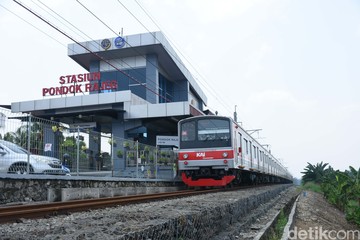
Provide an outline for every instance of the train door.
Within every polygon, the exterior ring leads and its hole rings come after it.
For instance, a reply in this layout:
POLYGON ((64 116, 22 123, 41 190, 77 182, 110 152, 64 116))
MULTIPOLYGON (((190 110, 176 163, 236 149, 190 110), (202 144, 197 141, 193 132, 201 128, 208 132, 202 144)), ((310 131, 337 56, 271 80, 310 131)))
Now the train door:
POLYGON ((247 139, 243 138, 244 139, 245 147, 244 145, 245 149, 244 154, 242 157, 243 157, 243 161, 245 162, 246 167, 250 168, 249 157, 249 147, 248 149, 249 145, 248 147, 249 144, 247 139))
POLYGON ((240 132, 238 132, 237 137, 237 143, 238 143, 237 147, 238 155, 237 153, 238 157, 238 160, 240 160, 240 165, 243 166, 244 166, 243 163, 243 154, 242 150, 243 152, 242 141, 242 136, 240 132))
POLYGON ((257 155, 256 153, 257 157, 257 160, 258 170, 261 170, 260 160, 259 149, 257 146, 256 149, 257 155))
POLYGON ((253 154, 252 151, 253 153, 252 148, 252 143, 253 142, 249 141, 250 153, 250 168, 253 168, 253 154))
POLYGON ((266 153, 262 152, 262 156, 263 166, 263 171, 265 174, 266 171, 266 167, 265 158, 265 154, 266 153))
POLYGON ((236 166, 237 165, 239 160, 238 153, 238 141, 237 132, 234 128, 234 131, 232 135, 233 136, 232 139, 233 139, 232 146, 234 154, 234 166, 236 166))
POLYGON ((240 162, 241 166, 244 166, 243 153, 242 137, 241 133, 239 133, 239 134, 240 142, 239 154, 240 154, 239 158, 240 156, 240 162))

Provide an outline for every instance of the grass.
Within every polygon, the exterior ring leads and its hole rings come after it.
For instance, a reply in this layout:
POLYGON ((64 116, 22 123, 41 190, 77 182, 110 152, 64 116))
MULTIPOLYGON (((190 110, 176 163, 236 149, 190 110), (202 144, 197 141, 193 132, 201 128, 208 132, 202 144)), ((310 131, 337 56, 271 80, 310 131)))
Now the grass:
POLYGON ((301 186, 302 190, 307 190, 319 193, 322 193, 321 186, 319 184, 312 182, 309 182, 305 183, 305 184, 301 186))
POLYGON ((272 233, 269 238, 271 240, 276 240, 281 239, 284 229, 288 221, 288 217, 284 214, 283 209, 282 209, 278 218, 275 226, 272 233))

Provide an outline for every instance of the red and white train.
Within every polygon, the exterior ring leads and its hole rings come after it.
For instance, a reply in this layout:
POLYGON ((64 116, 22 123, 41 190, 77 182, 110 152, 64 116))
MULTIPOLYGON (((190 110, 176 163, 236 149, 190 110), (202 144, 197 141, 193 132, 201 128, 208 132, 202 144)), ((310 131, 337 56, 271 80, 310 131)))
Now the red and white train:
POLYGON ((284 166, 268 151, 235 122, 229 117, 209 115, 193 117, 181 120, 178 124, 179 141, 178 158, 178 168, 181 174, 182 180, 185 184, 191 187, 226 186, 230 184, 270 182, 288 183, 292 182, 292 176, 284 166))

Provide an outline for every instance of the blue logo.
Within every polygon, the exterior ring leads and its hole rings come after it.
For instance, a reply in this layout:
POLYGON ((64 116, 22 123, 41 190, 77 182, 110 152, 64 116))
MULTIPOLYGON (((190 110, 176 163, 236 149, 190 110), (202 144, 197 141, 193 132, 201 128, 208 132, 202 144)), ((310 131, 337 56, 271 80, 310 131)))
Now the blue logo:
POLYGON ((111 44, 110 40, 106 39, 103 39, 105 40, 102 40, 101 45, 102 48, 106 50, 110 48, 111 44))
POLYGON ((125 44, 125 39, 119 36, 120 37, 117 37, 114 41, 114 45, 118 48, 122 48, 125 44))

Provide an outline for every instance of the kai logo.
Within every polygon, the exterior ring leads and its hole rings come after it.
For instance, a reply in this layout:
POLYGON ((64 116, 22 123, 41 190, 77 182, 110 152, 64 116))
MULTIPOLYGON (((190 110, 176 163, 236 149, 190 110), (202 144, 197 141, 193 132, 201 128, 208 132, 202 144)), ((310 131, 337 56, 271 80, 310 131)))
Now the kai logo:
POLYGON ((196 152, 196 157, 205 157, 205 152, 198 152, 197 154, 196 152))

